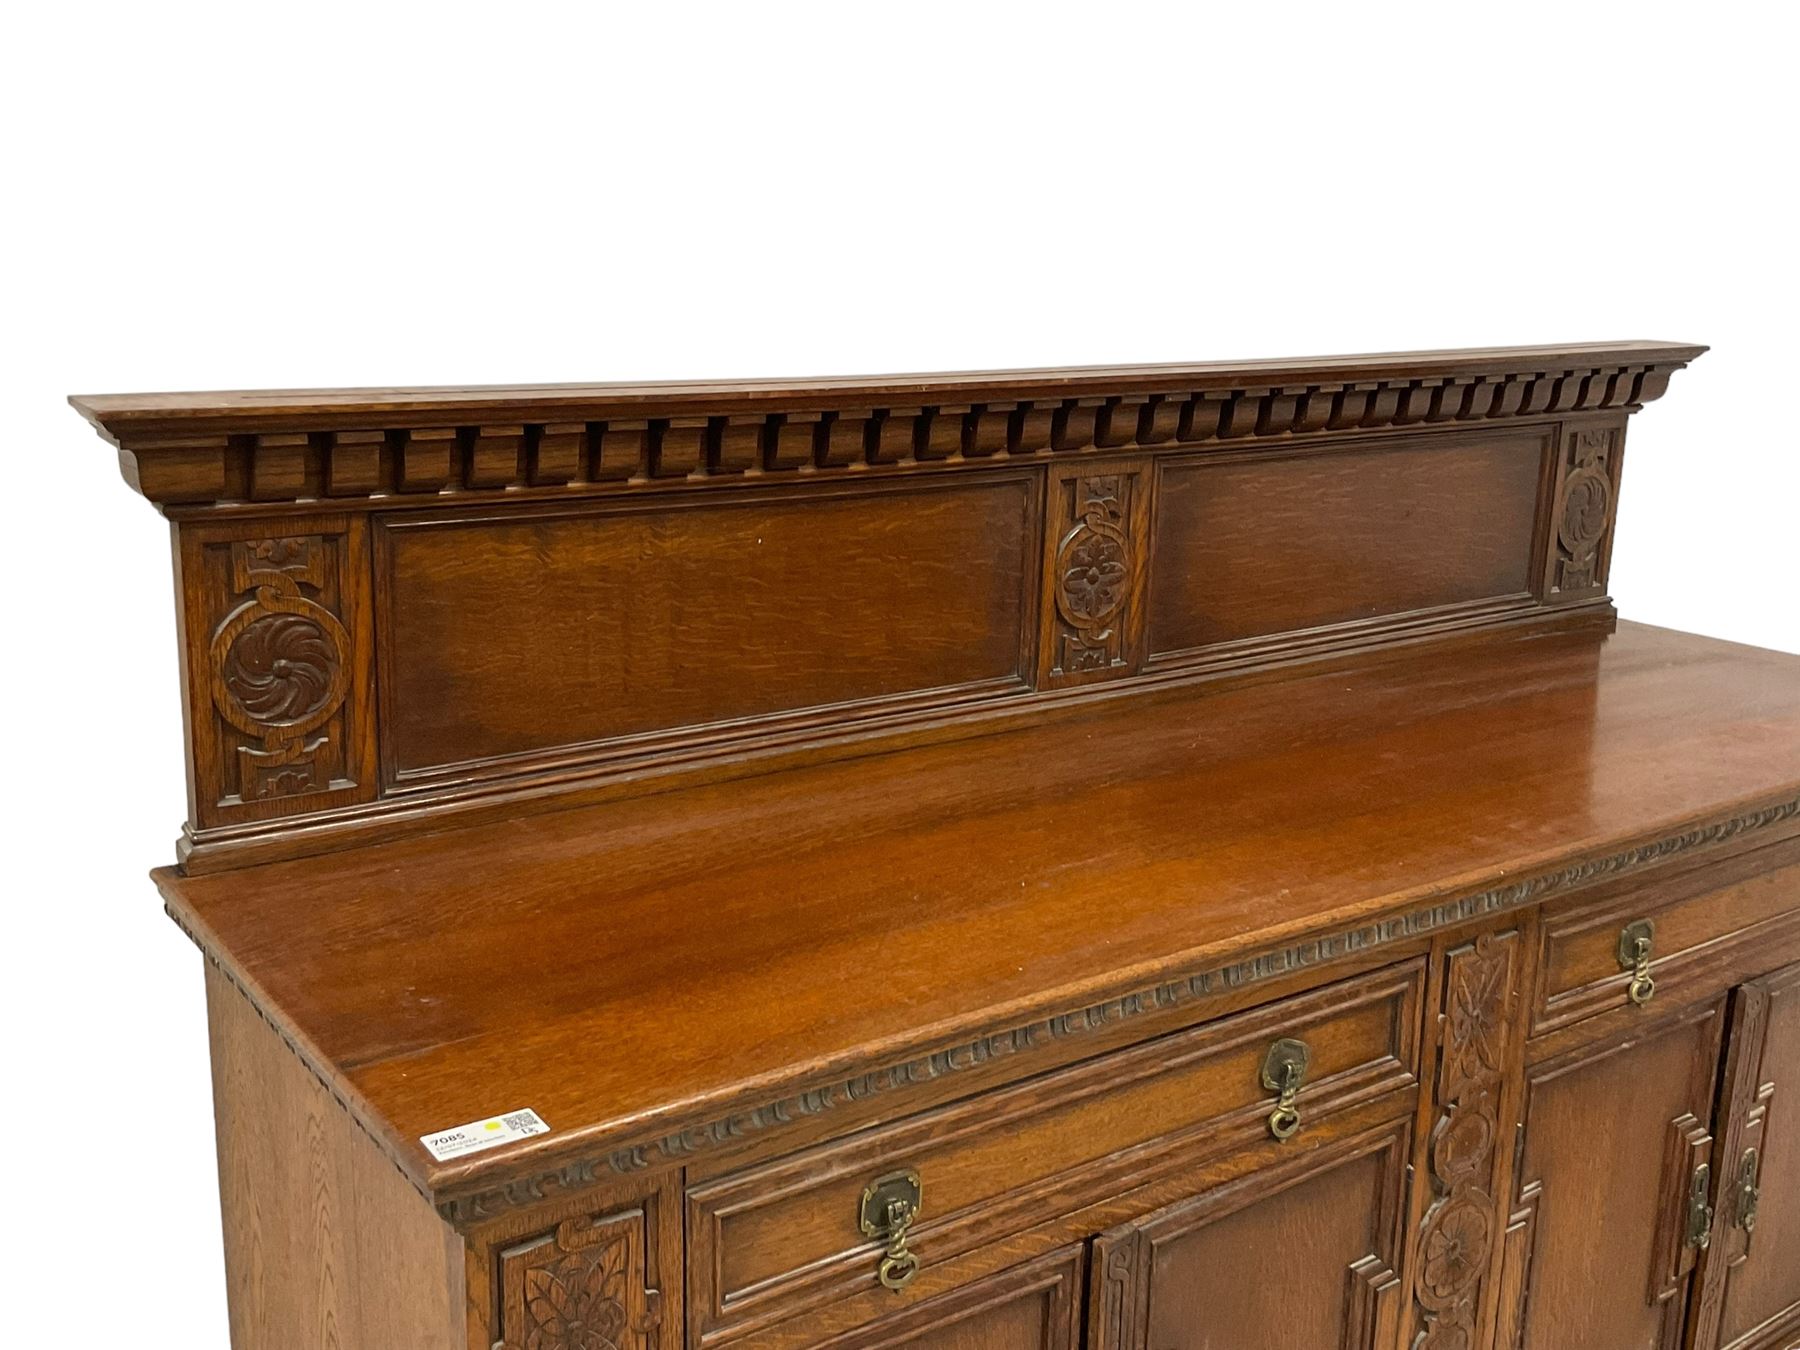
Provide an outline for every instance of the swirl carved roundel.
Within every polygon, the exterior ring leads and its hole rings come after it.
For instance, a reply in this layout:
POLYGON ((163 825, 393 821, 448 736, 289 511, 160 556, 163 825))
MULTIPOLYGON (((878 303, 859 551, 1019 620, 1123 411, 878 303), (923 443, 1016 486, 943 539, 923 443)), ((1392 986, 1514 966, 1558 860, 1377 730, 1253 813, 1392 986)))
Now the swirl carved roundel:
POLYGON ((326 723, 337 710, 347 693, 347 676, 342 657, 348 646, 346 633, 336 616, 306 598, 265 589, 227 618, 213 637, 214 701, 227 722, 248 733, 264 738, 274 731, 285 738, 304 734, 326 723))
POLYGON ((1566 486, 1559 531, 1563 543, 1573 556, 1582 557, 1591 551, 1605 532, 1609 515, 1611 488, 1606 475, 1598 469, 1590 467, 1580 470, 1571 476, 1566 486))

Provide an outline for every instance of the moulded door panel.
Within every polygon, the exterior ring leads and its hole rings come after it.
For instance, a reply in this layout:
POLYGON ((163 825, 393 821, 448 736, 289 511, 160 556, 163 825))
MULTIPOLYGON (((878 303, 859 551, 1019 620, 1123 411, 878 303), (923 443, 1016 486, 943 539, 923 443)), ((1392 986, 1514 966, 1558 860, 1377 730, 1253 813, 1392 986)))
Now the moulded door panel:
POLYGON ((1663 1017, 1646 1009, 1645 1021, 1528 1069, 1520 1179, 1506 1247, 1507 1287, 1518 1294, 1519 1350, 1674 1350, 1680 1343, 1697 1247, 1688 1233, 1690 1193, 1697 1175, 1703 1192, 1700 1216, 1714 1193, 1711 1123, 1725 1005, 1723 1000, 1663 1017))
POLYGON ((1297 1347, 1385 1350, 1395 1342, 1401 1301, 1397 1253, 1410 1125, 1400 1122, 1296 1157, 1291 1163, 1258 1170, 1101 1236, 1096 1242, 1090 1273, 1088 1345, 1096 1350, 1291 1350, 1297 1347))

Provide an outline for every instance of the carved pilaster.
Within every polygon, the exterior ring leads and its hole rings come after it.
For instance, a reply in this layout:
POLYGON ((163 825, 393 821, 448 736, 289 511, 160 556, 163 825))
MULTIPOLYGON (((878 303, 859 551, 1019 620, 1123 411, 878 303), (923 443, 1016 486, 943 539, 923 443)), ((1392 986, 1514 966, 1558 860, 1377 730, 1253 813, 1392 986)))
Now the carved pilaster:
POLYGON ((1433 1103, 1434 1122, 1427 1143, 1429 1199, 1417 1233, 1414 1264, 1415 1350, 1467 1350, 1477 1344, 1487 1307, 1489 1276, 1503 1224, 1495 1199, 1503 1156, 1499 1127, 1504 1076, 1515 1040, 1521 997, 1517 991, 1523 948, 1517 931, 1484 935, 1446 954, 1439 1024, 1439 1055, 1433 1103))
POLYGON ((1543 589, 1546 598, 1559 600, 1584 599, 1605 594, 1617 500, 1624 422, 1609 425, 1562 428, 1543 589))

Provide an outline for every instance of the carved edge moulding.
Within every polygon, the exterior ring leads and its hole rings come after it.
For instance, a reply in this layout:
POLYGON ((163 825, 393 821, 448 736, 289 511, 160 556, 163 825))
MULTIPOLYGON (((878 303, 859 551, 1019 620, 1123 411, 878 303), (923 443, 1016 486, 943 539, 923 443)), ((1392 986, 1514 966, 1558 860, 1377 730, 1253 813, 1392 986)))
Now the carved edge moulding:
POLYGON ((179 515, 198 507, 253 509, 326 501, 348 508, 476 492, 565 497, 572 490, 634 488, 870 471, 916 471, 1015 456, 1134 453, 1218 443, 1273 440, 1633 409, 1662 396, 1672 374, 1707 349, 1690 344, 1618 343, 1239 364, 997 372, 993 374, 719 384, 73 397, 71 403, 119 450, 125 478, 144 496, 179 515))
POLYGON ((1405 643, 1521 625, 1610 625, 1606 580, 1627 413, 1664 392, 1670 375, 1705 348, 1636 343, 1186 367, 1151 367, 756 384, 124 396, 71 400, 118 447, 128 479, 173 518, 186 671, 190 809, 179 852, 189 870, 215 870, 487 819, 756 772, 893 744, 954 738, 1150 686, 1253 676, 1272 665, 1349 657, 1405 643), (621 735, 598 734, 422 767, 398 761, 390 670, 396 640, 386 558, 401 526, 560 512, 620 513, 743 503, 873 500, 904 514, 897 492, 979 487, 1009 475, 1035 483, 1037 521, 1019 536, 1028 583, 1013 676, 800 703, 740 717, 694 719, 621 735), (1382 456, 1410 444, 1479 454, 1496 426, 1544 440, 1528 573, 1506 586, 1408 609, 1161 651, 1148 627, 1153 598, 1179 570, 1155 567, 1159 486, 1172 468, 1253 461, 1274 470, 1323 451, 1382 456))
MULTIPOLYGON (((1085 1005, 841 1078, 835 1078, 638 1143, 595 1145, 573 1136, 517 1159, 525 1174, 498 1184, 479 1176, 459 1181, 455 1167, 430 1182, 409 1170, 396 1143, 332 1082, 317 1058, 266 1010, 257 994, 219 965, 204 936, 172 902, 167 911, 298 1057, 448 1222, 465 1227, 622 1175, 683 1161, 879 1095, 907 1089, 1012 1056, 1044 1057, 1051 1046, 1132 1020, 1413 938, 1454 930, 1607 880, 1722 847, 1760 845, 1791 836, 1800 817, 1800 797, 1764 805, 1559 868, 1379 916, 1292 945, 1244 954, 1085 1005)), ((1450 953, 1436 1098, 1444 1104, 1429 1138, 1433 1194, 1420 1231, 1426 1250, 1449 1249, 1463 1238, 1445 1226, 1460 1223, 1471 1188, 1491 1188, 1509 1144, 1483 1135, 1479 1122, 1490 1117, 1508 1049, 1520 1036, 1517 1009, 1497 1009, 1493 1000, 1519 958, 1517 932, 1476 938, 1450 953)), ((1474 1275, 1468 1281, 1419 1271, 1414 1303, 1423 1323, 1449 1339, 1475 1315, 1474 1275)))

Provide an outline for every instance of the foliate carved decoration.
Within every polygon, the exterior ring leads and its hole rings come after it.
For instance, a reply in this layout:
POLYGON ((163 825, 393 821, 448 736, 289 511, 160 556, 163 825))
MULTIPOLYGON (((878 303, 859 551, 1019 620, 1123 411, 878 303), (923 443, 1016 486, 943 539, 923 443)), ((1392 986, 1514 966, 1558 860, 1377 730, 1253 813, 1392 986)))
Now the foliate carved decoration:
POLYGON ((1075 481, 1076 519, 1059 542, 1055 562, 1056 575, 1055 600, 1063 622, 1061 666, 1066 672, 1104 668, 1120 659, 1116 622, 1126 601, 1130 568, 1130 547, 1124 529, 1122 498, 1124 480, 1117 476, 1081 478, 1075 481))
POLYGON ((1498 1158, 1498 1100, 1512 1036, 1513 985, 1518 935, 1485 934, 1448 955, 1440 1023, 1441 1037, 1436 1092, 1439 1113, 1430 1140, 1431 1200, 1419 1228, 1414 1297, 1419 1311, 1415 1350, 1446 1350, 1474 1345, 1479 1327, 1483 1281, 1488 1272, 1500 1225, 1493 1198, 1494 1171, 1498 1158))
MULTIPOLYGON (((1195 971, 1079 1009, 994 1032, 956 1046, 840 1078, 636 1145, 574 1158, 562 1166, 482 1191, 446 1198, 437 1207, 452 1224, 482 1220, 592 1185, 606 1177, 680 1163, 689 1157, 877 1096, 915 1086, 1148 1015, 1488 916, 1511 911, 1600 880, 1631 873, 1671 858, 1800 819, 1800 799, 1790 799, 1616 852, 1302 941, 1195 971)), ((1483 1074, 1465 1087, 1463 1101, 1445 1101, 1432 1136, 1432 1168, 1438 1193, 1426 1221, 1443 1210, 1442 1197, 1457 1185, 1490 1175, 1498 1156, 1497 1097, 1499 1074, 1483 1074)), ((1511 990, 1516 933, 1486 939, 1487 962, 1504 961, 1505 977, 1469 981, 1464 988, 1511 990)), ((1495 1041, 1503 1061, 1514 1042, 1516 1011, 1508 994, 1501 1007, 1507 1030, 1495 1041)), ((1463 953, 1482 952, 1481 942, 1463 953)), ((1452 1236, 1467 1237, 1461 1224, 1452 1236)))
POLYGON ((627 1322, 623 1299, 624 1271, 622 1242, 602 1248, 599 1255, 568 1254, 553 1266, 536 1267, 527 1273, 527 1326, 524 1350, 620 1350, 627 1322))
POLYGON ((1556 520, 1556 532, 1550 589, 1557 592, 1594 590, 1604 586, 1603 546, 1612 520, 1614 491, 1613 467, 1615 430, 1607 428, 1577 430, 1566 435, 1565 468, 1556 520))
POLYGON ((1101 672, 1129 664, 1124 626, 1132 596, 1136 552, 1141 545, 1131 537, 1130 511, 1141 480, 1136 472, 1070 477, 1058 486, 1064 497, 1059 535, 1051 562, 1054 609, 1052 672, 1066 676, 1101 672))
POLYGON ((635 1212, 601 1223, 586 1219, 565 1221, 551 1238, 503 1256, 505 1350, 629 1350, 654 1321, 655 1303, 642 1284, 642 1214, 635 1212))
POLYGON ((230 544, 230 583, 233 595, 245 597, 218 625, 211 636, 211 696, 220 716, 249 740, 237 746, 238 794, 246 802, 326 789, 331 784, 321 757, 328 739, 320 731, 341 710, 347 696, 349 638, 339 618, 318 599, 328 585, 325 540, 312 536, 238 541, 230 544))

